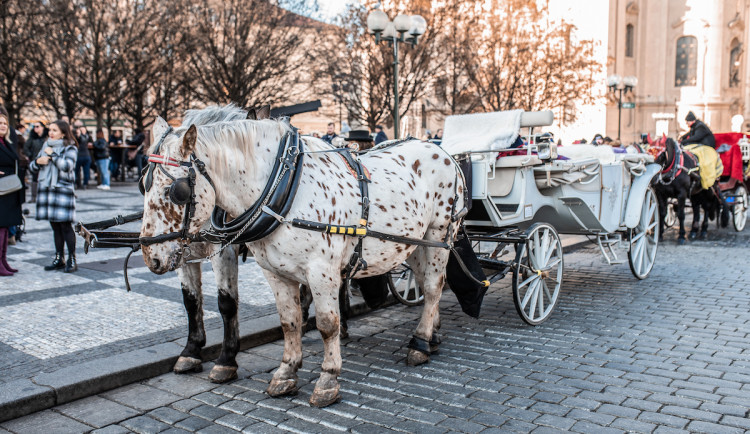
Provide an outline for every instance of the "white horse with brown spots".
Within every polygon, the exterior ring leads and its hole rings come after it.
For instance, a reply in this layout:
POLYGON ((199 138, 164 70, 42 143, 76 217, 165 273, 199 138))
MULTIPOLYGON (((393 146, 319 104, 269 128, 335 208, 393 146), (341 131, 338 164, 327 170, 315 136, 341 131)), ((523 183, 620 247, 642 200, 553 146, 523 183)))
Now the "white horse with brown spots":
MULTIPOLYGON (((241 215, 259 199, 272 173, 281 139, 291 129, 286 122, 273 120, 228 122, 190 128, 183 134, 165 134, 168 125, 158 118, 154 128, 154 138, 164 137, 160 149, 165 161, 179 161, 185 163, 174 167, 165 165, 154 176, 152 189, 147 192, 142 237, 155 237, 184 230, 194 236, 208 220, 215 205, 224 209, 230 218, 241 215), (195 210, 185 228, 185 206, 176 204, 170 199, 169 188, 196 167, 196 161, 205 163, 205 176, 198 175, 194 184, 195 210)), ((343 274, 359 240, 355 237, 305 230, 288 224, 282 224, 267 236, 248 245, 274 292, 285 340, 283 358, 266 391, 273 397, 297 392, 297 371, 302 362, 301 331, 302 318, 299 284, 307 285, 312 290, 316 314, 316 324, 323 338, 325 351, 321 374, 309 402, 316 406, 328 405, 340 399, 338 378, 341 368, 339 329, 339 292, 343 274)), ((452 242, 459 222, 453 218, 464 202, 463 176, 454 161, 439 147, 433 144, 413 140, 383 149, 376 149, 360 158, 372 176, 368 194, 371 202, 368 230, 438 242, 452 242)), ((286 221, 297 219, 335 225, 355 225, 360 222, 362 199, 358 183, 342 156, 332 152, 333 148, 321 140, 305 137, 301 140, 304 148, 301 178, 296 196, 286 216, 286 221)), ((357 272, 355 277, 376 276, 387 272, 406 260, 414 271, 417 282, 425 294, 424 308, 414 336, 420 345, 410 345, 407 362, 415 365, 428 361, 433 333, 439 325, 438 304, 444 284, 449 253, 448 249, 401 244, 367 236, 363 241, 362 256, 368 267, 357 272)), ((163 273, 182 265, 185 239, 172 239, 143 246, 144 259, 152 272, 163 273)))

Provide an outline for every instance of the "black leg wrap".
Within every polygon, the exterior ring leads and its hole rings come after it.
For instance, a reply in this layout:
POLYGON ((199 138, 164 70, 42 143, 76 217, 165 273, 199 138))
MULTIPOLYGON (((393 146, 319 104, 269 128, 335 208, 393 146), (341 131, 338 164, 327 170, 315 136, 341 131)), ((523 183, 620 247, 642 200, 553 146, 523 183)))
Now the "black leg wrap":
POLYGON ((413 349, 427 355, 431 354, 430 353, 430 346, 427 340, 425 340, 414 335, 407 346, 409 349, 413 349))
POLYGON ((433 332, 432 336, 429 342, 429 349, 431 354, 436 354, 439 350, 439 345, 441 342, 441 338, 438 332, 433 332))

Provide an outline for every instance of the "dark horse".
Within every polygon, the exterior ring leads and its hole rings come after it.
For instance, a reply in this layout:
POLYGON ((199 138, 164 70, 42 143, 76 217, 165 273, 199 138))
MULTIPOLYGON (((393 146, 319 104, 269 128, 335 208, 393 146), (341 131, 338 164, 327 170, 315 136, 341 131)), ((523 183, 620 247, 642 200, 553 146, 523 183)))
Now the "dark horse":
POLYGON ((708 221, 716 219, 717 215, 721 212, 721 226, 726 227, 728 223, 728 214, 723 211, 721 196, 715 189, 716 185, 710 189, 702 189, 697 158, 690 153, 685 151, 672 138, 663 138, 660 142, 665 145, 665 151, 658 155, 655 162, 663 168, 652 182, 659 204, 660 222, 660 234, 663 238, 667 202, 669 198, 677 199, 676 215, 679 222, 678 244, 685 244, 685 237, 686 233, 684 225, 686 199, 690 199, 693 211, 693 220, 690 235, 691 239, 704 239, 707 233, 708 221), (700 213, 703 208, 704 216, 699 233, 700 213))

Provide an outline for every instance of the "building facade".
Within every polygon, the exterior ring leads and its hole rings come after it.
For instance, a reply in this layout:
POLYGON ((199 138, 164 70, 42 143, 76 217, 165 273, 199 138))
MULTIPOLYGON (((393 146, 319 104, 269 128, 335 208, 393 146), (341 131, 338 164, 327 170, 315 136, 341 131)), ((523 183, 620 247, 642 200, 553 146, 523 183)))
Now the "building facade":
MULTIPOLYGON (((750 131, 750 70, 745 60, 744 49, 749 37, 747 22, 750 5, 750 0, 609 0, 607 75, 634 76, 639 80, 631 92, 623 95, 623 101, 635 103, 635 108, 621 108, 621 136, 623 141, 637 141, 642 133, 677 135, 687 129, 684 119, 688 111, 692 111, 716 132, 727 131, 735 130, 750 131)), ((606 133, 612 137, 617 136, 618 120, 618 106, 610 91, 607 101, 606 120, 606 133)))

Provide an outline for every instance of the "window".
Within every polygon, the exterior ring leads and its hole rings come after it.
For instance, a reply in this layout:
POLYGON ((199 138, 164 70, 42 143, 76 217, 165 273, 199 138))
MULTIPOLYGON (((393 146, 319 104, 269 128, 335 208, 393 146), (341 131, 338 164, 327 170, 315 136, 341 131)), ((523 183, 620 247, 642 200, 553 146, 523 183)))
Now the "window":
POLYGON ((729 77, 729 87, 731 88, 739 86, 740 82, 740 76, 739 78, 742 50, 742 45, 738 39, 734 39, 730 46, 730 54, 729 77))
POLYGON ((626 26, 625 45, 625 57, 634 57, 634 27, 631 23, 626 26))
POLYGON ((688 86, 695 86, 697 81, 697 39, 692 36, 684 36, 677 39, 676 50, 675 87, 688 86))

